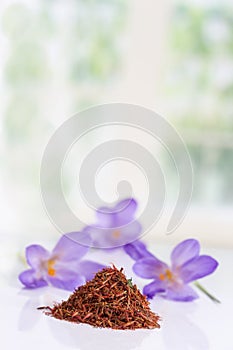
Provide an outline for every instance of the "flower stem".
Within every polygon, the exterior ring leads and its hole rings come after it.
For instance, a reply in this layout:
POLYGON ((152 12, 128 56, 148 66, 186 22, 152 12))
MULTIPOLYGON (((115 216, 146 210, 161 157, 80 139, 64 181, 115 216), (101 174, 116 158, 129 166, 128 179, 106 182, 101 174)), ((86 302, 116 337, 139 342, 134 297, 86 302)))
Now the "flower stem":
POLYGON ((214 302, 217 303, 221 303, 221 301, 208 292, 197 280, 196 282, 195 280, 194 285, 207 296, 214 302))

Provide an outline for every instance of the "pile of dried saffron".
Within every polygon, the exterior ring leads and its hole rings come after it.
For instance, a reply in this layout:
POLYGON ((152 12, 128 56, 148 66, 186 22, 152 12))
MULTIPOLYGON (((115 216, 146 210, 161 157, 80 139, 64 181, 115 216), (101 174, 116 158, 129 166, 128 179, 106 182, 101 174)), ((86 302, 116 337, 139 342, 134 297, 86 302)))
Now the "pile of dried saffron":
POLYGON ((67 301, 64 301, 59 304, 55 304, 53 308, 49 308, 50 311, 45 313, 58 319, 65 320, 72 322, 89 324, 95 327, 106 327, 114 329, 132 329, 145 328, 149 329, 156 328, 160 328, 159 322, 159 316, 155 314, 150 310, 148 301, 140 292, 134 284, 133 286, 131 280, 127 280, 121 269, 120 272, 114 265, 113 268, 106 268, 97 273, 93 279, 74 291, 67 301))

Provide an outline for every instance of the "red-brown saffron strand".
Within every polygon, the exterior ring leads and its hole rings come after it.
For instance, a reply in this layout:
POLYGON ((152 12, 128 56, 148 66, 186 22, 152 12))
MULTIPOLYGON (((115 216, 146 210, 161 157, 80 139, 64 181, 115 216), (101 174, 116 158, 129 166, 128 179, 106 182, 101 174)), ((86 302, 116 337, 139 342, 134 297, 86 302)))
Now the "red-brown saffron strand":
POLYGON ((72 295, 67 300, 53 306, 52 308, 48 307, 41 307, 37 309, 49 310, 44 313, 58 319, 78 323, 84 323, 89 324, 95 327, 105 327, 115 329, 129 329, 148 328, 146 329, 161 328, 158 322, 161 318, 150 310, 149 303, 145 296, 138 290, 135 284, 132 284, 132 279, 128 280, 123 273, 123 267, 119 271, 113 264, 113 268, 106 268, 98 272, 92 280, 76 289, 72 295))

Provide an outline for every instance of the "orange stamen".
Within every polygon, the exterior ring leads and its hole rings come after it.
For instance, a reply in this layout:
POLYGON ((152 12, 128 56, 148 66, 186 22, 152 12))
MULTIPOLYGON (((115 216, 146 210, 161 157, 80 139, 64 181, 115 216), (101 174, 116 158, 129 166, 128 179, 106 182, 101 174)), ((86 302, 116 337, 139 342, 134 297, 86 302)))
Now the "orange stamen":
POLYGON ((168 269, 166 271, 166 276, 168 280, 172 280, 173 276, 172 272, 168 269))
POLYGON ((115 230, 117 231, 113 231, 112 236, 117 239, 120 237, 121 233, 119 230, 115 230))
POLYGON ((164 274, 160 274, 159 277, 160 280, 164 280, 165 279, 165 275, 164 274))
POLYGON ((173 279, 173 275, 171 271, 168 269, 165 271, 165 274, 161 274, 159 275, 159 279, 163 281, 163 280, 168 279, 166 280, 171 280, 173 279))
POLYGON ((47 271, 49 276, 54 277, 56 273, 56 269, 55 271, 54 266, 56 261, 54 259, 50 259, 49 261, 48 259, 47 267, 47 271))

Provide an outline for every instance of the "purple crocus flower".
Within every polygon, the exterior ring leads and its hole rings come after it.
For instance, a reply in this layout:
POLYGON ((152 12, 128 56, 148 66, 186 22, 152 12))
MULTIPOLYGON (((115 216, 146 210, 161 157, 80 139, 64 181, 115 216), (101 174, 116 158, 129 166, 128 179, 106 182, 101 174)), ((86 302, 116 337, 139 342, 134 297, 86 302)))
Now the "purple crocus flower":
POLYGON ((144 287, 143 292, 148 298, 153 298, 156 294, 160 293, 164 298, 179 301, 191 301, 198 298, 198 294, 189 286, 189 283, 196 280, 204 277, 214 272, 218 265, 217 261, 211 257, 206 255, 200 255, 200 245, 198 241, 194 239, 187 239, 176 246, 171 253, 171 266, 168 265, 155 257, 156 256, 142 258, 136 261, 133 267, 134 272, 140 277, 153 280, 154 281, 144 287))
POLYGON ((103 207, 97 210, 96 214, 97 218, 97 221, 94 225, 88 226, 82 232, 89 234, 93 241, 93 246, 99 248, 114 248, 119 247, 136 240, 141 232, 141 224, 136 220, 134 216, 137 209, 137 202, 132 198, 128 198, 117 203, 113 208, 109 208, 103 207))
MULTIPOLYGON (((91 279, 97 271, 103 268, 103 265, 91 261, 85 260, 81 261, 81 259, 89 250, 88 246, 83 246, 77 243, 77 241, 83 233, 76 232, 72 232, 61 237, 51 253, 40 245, 31 245, 26 248, 26 256, 27 262, 30 268, 19 275, 19 279, 26 288, 34 288, 43 287, 48 285, 52 285, 55 287, 68 290, 73 290, 77 287, 85 283, 85 281, 91 279)), ((85 238, 85 242, 89 243, 87 235, 85 238)))
POLYGON ((123 247, 124 251, 134 260, 136 261, 143 258, 150 257, 154 257, 154 255, 147 250, 146 246, 142 241, 138 240, 132 243, 128 244, 127 244, 123 247))

